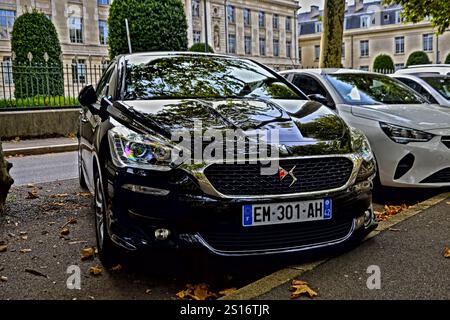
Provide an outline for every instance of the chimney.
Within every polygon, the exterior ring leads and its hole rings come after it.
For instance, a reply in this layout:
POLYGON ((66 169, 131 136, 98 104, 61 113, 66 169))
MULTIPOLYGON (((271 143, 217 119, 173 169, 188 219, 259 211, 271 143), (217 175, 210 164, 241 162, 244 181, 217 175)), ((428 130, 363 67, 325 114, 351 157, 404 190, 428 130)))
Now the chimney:
POLYGON ((310 16, 313 18, 319 15, 319 6, 315 5, 311 5, 310 10, 310 16))
POLYGON ((364 0, 355 0, 355 12, 357 12, 363 9, 364 4, 364 0))

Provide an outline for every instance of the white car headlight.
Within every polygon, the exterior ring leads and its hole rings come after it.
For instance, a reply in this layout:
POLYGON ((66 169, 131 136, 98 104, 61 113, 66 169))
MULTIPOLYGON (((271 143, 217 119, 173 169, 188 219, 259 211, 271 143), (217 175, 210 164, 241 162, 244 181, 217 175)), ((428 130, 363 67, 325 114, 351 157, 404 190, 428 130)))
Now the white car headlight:
POLYGON ((388 137, 392 140, 397 143, 404 144, 411 142, 427 142, 431 140, 435 135, 429 133, 418 130, 380 122, 380 127, 388 137))
POLYGON ((171 148, 164 144, 164 142, 152 136, 144 134, 137 133, 123 126, 119 126, 109 130, 108 135, 110 146, 112 153, 112 160, 115 165, 119 167, 130 167, 162 171, 167 171, 171 170, 171 148))

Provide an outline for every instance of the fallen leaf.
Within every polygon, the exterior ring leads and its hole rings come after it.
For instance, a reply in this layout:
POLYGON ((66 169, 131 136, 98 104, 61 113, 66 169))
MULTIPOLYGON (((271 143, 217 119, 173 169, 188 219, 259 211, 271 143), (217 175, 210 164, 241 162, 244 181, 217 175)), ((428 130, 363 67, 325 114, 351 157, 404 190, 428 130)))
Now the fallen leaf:
POLYGON ((83 248, 81 252, 82 255, 81 260, 83 261, 92 258, 94 255, 95 249, 92 247, 86 247, 88 248, 83 248))
POLYGON ((101 275, 102 271, 103 271, 101 267, 97 265, 95 266, 90 267, 89 272, 92 275, 96 276, 101 275))
POLYGON ((93 196, 90 194, 92 193, 86 192, 81 192, 77 193, 78 196, 87 197, 93 196))
POLYGON ((450 258, 450 248, 448 247, 446 247, 443 252, 443 256, 446 258, 450 258))
POLYGON ((0 276, 0 282, 7 282, 8 280, 9 279, 5 276, 0 276))
POLYGON ((34 184, 29 183, 28 185, 27 183, 27 188, 34 188, 35 187, 34 184))
POLYGON ((117 264, 117 265, 112 267, 111 270, 112 271, 121 271, 123 268, 121 264, 117 264))
POLYGON ((26 195, 25 199, 35 199, 39 198, 38 193, 37 195, 37 191, 34 191, 30 192, 29 190, 27 197, 26 195))
POLYGON ((25 272, 26 272, 36 276, 45 277, 43 278, 48 278, 48 276, 36 270, 27 268, 26 267, 25 272))
POLYGON ((175 295, 180 299, 184 299, 203 300, 211 299, 219 297, 214 293, 209 291, 209 285, 208 285, 204 283, 200 283, 202 284, 192 285, 188 284, 186 285, 186 289, 179 292, 175 295))
POLYGON ((66 227, 62 229, 60 233, 63 237, 64 236, 69 235, 70 232, 69 228, 66 227))
POLYGON ((235 288, 227 288, 229 289, 225 289, 219 292, 219 295, 226 296, 227 296, 235 292, 236 292, 237 289, 235 288))
POLYGON ((28 253, 32 251, 32 249, 27 249, 29 248, 25 249, 20 249, 19 251, 22 253, 28 253))
POLYGON ((20 231, 19 234, 21 236, 27 235, 27 231, 20 231))
POLYGON ((0 245, 0 252, 6 252, 7 250, 7 245, 0 245))
POLYGON ((52 198, 64 198, 69 196, 69 194, 65 193, 61 194, 57 194, 49 196, 52 198))
POLYGON ((446 202, 447 205, 450 205, 450 202, 446 202))
POLYGON ((405 204, 401 204, 403 205, 386 205, 384 206, 384 210, 383 212, 377 211, 375 211, 375 215, 378 221, 384 221, 388 219, 393 216, 394 216, 403 211, 408 209, 410 207, 405 204))
POLYGON ((150 295, 152 292, 152 290, 150 289, 146 289, 145 291, 145 295, 146 294, 150 295))
POLYGON ((27 240, 28 238, 28 236, 26 235, 22 236, 21 237, 22 240, 27 240))
POLYGON ((291 284, 291 291, 292 291, 291 295, 291 299, 294 299, 299 297, 303 295, 307 295, 311 298, 317 296, 317 293, 308 286, 308 283, 300 280, 293 280, 291 284))

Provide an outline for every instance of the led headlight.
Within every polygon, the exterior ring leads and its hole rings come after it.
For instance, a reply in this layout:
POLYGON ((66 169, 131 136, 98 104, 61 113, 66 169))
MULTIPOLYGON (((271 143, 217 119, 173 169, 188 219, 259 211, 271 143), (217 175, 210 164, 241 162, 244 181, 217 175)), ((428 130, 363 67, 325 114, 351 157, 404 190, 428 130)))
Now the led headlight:
POLYGON ((139 134, 123 126, 112 128, 108 133, 109 141, 112 154, 112 159, 115 165, 119 167, 131 167, 143 169, 148 169, 162 171, 168 171, 172 168, 170 167, 171 159, 171 148, 164 144, 164 142, 155 137, 143 134, 139 134))
POLYGON ((435 136, 429 133, 414 129, 407 128, 395 125, 380 122, 380 127, 388 137, 392 140, 397 143, 404 144, 411 142, 426 142, 431 140, 435 136))

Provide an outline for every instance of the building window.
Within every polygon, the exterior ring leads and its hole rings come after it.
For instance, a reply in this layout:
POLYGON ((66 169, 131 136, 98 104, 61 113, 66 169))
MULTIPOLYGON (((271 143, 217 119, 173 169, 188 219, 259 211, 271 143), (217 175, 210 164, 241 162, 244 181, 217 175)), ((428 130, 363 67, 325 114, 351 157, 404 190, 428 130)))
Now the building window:
POLYGON ((365 66, 360 66, 360 70, 365 71, 369 71, 369 66, 363 65, 365 66))
POLYGON ((263 11, 259 12, 258 21, 259 19, 259 27, 261 28, 265 28, 266 23, 265 20, 265 12, 261 12, 263 11))
POLYGON ((264 37, 260 37, 259 40, 259 52, 261 56, 265 56, 266 54, 266 41, 264 37))
POLYGON ((432 51, 433 51, 433 35, 431 34, 424 34, 423 37, 423 50, 427 52, 432 51))
POLYGON ((247 55, 251 55, 252 53, 252 40, 251 36, 245 36, 244 41, 244 46, 245 54, 247 55))
POLYGON ((315 22, 315 33, 321 33, 322 31, 322 22, 315 22))
POLYGON ((400 70, 404 68, 404 63, 397 63, 399 64, 395 64, 395 71, 396 71, 400 70))
POLYGON ((235 23, 236 20, 234 19, 236 18, 235 15, 235 7, 230 5, 228 6, 227 7, 227 18, 229 23, 235 23))
POLYGON ((200 5, 199 0, 192 0, 191 7, 192 5, 192 16, 195 17, 199 17, 200 15, 200 5))
POLYGON ((291 17, 286 17, 285 24, 286 33, 287 32, 292 32, 292 25, 291 21, 292 23, 291 17))
POLYGON ((362 40, 364 41, 360 41, 360 56, 363 57, 368 57, 369 55, 369 41, 367 40, 362 40))
POLYGON ((279 55, 280 48, 279 47, 279 40, 277 39, 273 39, 273 55, 276 57, 280 56, 279 55))
POLYGON ((398 37, 395 37, 395 53, 398 54, 403 54, 405 50, 405 38, 402 36, 398 37))
POLYGON ((73 59, 72 62, 72 77, 73 83, 81 83, 81 84, 86 82, 86 67, 85 60, 83 59, 73 59))
POLYGON ((385 13, 383 17, 384 18, 384 22, 389 22, 390 18, 390 15, 387 13, 385 13))
POLYGON ((13 84, 12 64, 11 58, 9 57, 3 57, 3 72, 2 70, 3 76, 3 84, 6 85, 13 84))
POLYGON ((401 11, 395 11, 395 22, 396 24, 400 24, 402 21, 401 15, 401 11))
POLYGON ((69 29, 70 39, 71 43, 83 43, 83 29, 82 18, 70 17, 69 20, 69 29))
POLYGON ((246 26, 250 26, 251 24, 251 13, 250 9, 244 8, 243 13, 244 21, 244 25, 246 26))
POLYGON ((279 27, 279 15, 277 14, 273 14, 273 29, 278 29, 279 27))
POLYGON ((315 45, 314 48, 314 55, 315 61, 319 61, 320 57, 320 45, 315 45))
POLYGON ((99 20, 99 38, 100 44, 105 45, 109 44, 108 43, 108 38, 109 32, 108 28, 107 21, 101 20, 99 20))
POLYGON ((360 24, 360 28, 369 28, 370 26, 370 16, 361 16, 360 24))
POLYGON ((200 43, 201 41, 201 31, 194 30, 193 33, 193 43, 200 43))
POLYGON ((97 3, 100 5, 109 5, 110 0, 97 0, 97 3))
POLYGON ((289 39, 287 42, 286 40, 286 56, 287 58, 291 58, 292 54, 292 43, 289 39))
POLYGON ((346 42, 342 43, 342 55, 341 53, 342 59, 345 59, 345 53, 346 55, 345 47, 345 43, 346 42))
POLYGON ((229 34, 228 37, 228 45, 229 53, 235 54, 236 52, 236 35, 233 34, 229 34))
POLYGON ((0 39, 5 40, 6 38, 6 40, 10 38, 10 33, 12 29, 15 19, 15 15, 16 15, 15 11, 9 10, 0 10, 0 39))

